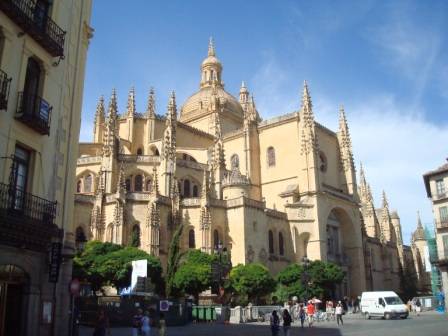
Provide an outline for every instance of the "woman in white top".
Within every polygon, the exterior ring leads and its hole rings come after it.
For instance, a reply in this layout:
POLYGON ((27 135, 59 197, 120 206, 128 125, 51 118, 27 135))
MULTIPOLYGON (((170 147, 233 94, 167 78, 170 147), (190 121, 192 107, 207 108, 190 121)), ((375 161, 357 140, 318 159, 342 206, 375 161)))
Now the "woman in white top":
POLYGON ((341 324, 342 326, 343 324, 342 316, 343 314, 343 308, 341 302, 342 301, 339 301, 335 309, 335 311, 337 323, 339 325, 340 322, 341 324))
POLYGON ((141 331, 143 336, 150 336, 151 332, 150 322, 149 313, 148 311, 145 311, 144 315, 141 320, 141 331))

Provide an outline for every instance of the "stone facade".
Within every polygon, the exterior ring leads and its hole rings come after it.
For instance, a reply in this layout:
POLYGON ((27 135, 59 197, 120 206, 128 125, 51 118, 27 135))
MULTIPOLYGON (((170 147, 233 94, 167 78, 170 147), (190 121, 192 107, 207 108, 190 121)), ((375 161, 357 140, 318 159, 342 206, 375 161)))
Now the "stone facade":
POLYGON ((43 335, 68 335, 70 300, 68 285, 71 279, 72 267, 71 259, 74 253, 73 217, 76 161, 87 49, 93 31, 90 27, 91 0, 20 1, 2 0, 0 4, 0 335, 36 336, 43 335), (49 282, 49 249, 53 240, 62 242, 62 262, 57 285, 49 282))
POLYGON ((200 90, 189 97, 178 112, 173 92, 165 116, 156 115, 154 90, 150 90, 146 112, 137 113, 135 109, 135 94, 133 89, 129 92, 127 110, 118 115, 115 91, 106 107, 101 97, 96 111, 93 142, 80 144, 75 202, 76 223, 80 237, 124 244, 135 244, 166 261, 170 239, 177 225, 184 225, 182 249, 198 248, 211 253, 220 241, 230 252, 233 265, 259 262, 265 265, 275 274, 291 263, 301 262, 303 257, 332 261, 342 266, 347 275, 346 281, 339 289, 339 295, 357 295, 367 288, 399 290, 398 270, 403 260, 400 221, 392 218, 386 205, 377 232, 367 229, 376 214, 371 199, 368 203, 362 184, 360 198, 357 184, 350 136, 344 109, 340 109, 339 130, 334 132, 316 122, 308 86, 305 81, 299 110, 270 120, 261 120, 253 98, 243 81, 238 100, 227 92, 222 81, 222 65, 216 56, 214 45, 210 43, 207 57, 201 64, 200 90), (366 251, 378 260, 372 270, 366 263, 366 251), (394 230, 400 233, 400 239, 396 240, 394 230), (392 262, 384 267, 384 260, 392 262))

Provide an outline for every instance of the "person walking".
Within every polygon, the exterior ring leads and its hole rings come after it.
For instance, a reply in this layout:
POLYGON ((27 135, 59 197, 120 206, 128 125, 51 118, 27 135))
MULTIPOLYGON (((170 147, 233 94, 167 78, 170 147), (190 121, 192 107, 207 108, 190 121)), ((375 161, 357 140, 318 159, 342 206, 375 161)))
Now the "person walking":
POLYGON ((137 309, 137 311, 135 315, 133 316, 132 321, 132 336, 139 336, 141 335, 142 317, 143 317, 142 313, 143 313, 142 309, 137 309))
POLYGON ((333 301, 331 300, 327 300, 326 303, 326 319, 327 321, 335 319, 334 318, 334 308, 333 301))
POLYGON ((110 331, 109 320, 103 308, 100 308, 95 325, 93 336, 106 336, 106 331, 110 336, 110 331))
POLYGON ((283 326, 284 336, 290 336, 290 331, 292 319, 290 314, 288 310, 284 308, 283 313, 283 326))
POLYGON ((147 311, 146 310, 141 320, 141 332, 142 336, 150 336, 151 334, 151 320, 149 317, 149 312, 147 311))
POLYGON ((420 315, 421 309, 421 302, 419 298, 418 297, 415 303, 415 309, 418 317, 420 315))
POLYGON ((165 318, 163 313, 160 313, 159 326, 159 336, 166 336, 167 332, 166 331, 166 323, 165 318))
POLYGON ((342 317, 343 313, 343 308, 341 302, 342 301, 339 301, 335 309, 336 318, 338 326, 339 326, 339 324, 343 325, 343 321, 342 317))
POLYGON ((270 324, 271 332, 272 336, 278 336, 279 329, 280 325, 280 322, 279 317, 276 310, 274 310, 271 315, 270 320, 270 324))
POLYGON ((310 301, 312 300, 308 301, 307 310, 308 323, 309 327, 312 327, 314 321, 315 307, 312 301, 310 301))
POLYGON ((300 321, 302 329, 304 327, 304 323, 306 316, 305 309, 303 303, 301 303, 299 304, 298 313, 298 318, 300 321))

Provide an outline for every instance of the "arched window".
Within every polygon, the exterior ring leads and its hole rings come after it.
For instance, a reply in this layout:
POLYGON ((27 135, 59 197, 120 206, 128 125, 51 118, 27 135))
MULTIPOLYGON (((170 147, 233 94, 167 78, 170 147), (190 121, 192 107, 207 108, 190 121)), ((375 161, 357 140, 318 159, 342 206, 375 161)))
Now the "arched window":
POLYGON ((132 191, 131 190, 131 179, 129 178, 127 178, 125 182, 126 186, 127 193, 128 192, 132 191))
POLYGON ((77 193, 81 193, 82 189, 82 180, 78 180, 76 187, 76 191, 77 193))
POLYGON ((213 233, 213 245, 215 249, 217 249, 220 242, 219 235, 218 229, 217 231, 216 228, 213 233))
POLYGON ((187 178, 185 181, 184 179, 184 187, 183 191, 184 197, 190 197, 191 193, 190 192, 190 182, 187 178))
POLYGON ((139 192, 141 192, 143 189, 143 179, 142 175, 137 175, 135 176, 134 185, 134 191, 139 192))
POLYGON ((131 246, 136 247, 140 247, 140 234, 141 236, 140 228, 138 224, 135 224, 132 229, 131 240, 131 246))
POLYGON ((92 175, 88 174, 84 179, 84 192, 92 192, 92 175))
POLYGON ((143 151, 142 148, 138 148, 137 151, 137 155, 143 155, 143 151))
POLYGON ((188 240, 188 246, 189 248, 193 248, 194 249, 196 247, 195 242, 195 234, 194 229, 190 229, 189 231, 188 240))
POLYGON ((193 187, 193 197, 198 197, 198 187, 199 186, 195 185, 193 187))
POLYGON ((232 171, 234 169, 238 169, 239 167, 239 158, 237 154, 233 154, 231 157, 231 167, 232 171))
POLYGON ((273 232, 270 230, 269 229, 268 235, 269 251, 270 254, 274 254, 274 239, 273 232))
POLYGON ((275 166, 276 162, 275 154, 275 150, 272 146, 267 149, 267 165, 268 167, 272 167, 275 166))
POLYGON ((151 181, 150 179, 146 181, 146 191, 151 192, 152 190, 152 179, 151 181))
POLYGON ((284 244, 283 235, 280 231, 279 236, 279 253, 282 257, 284 254, 284 244))
POLYGON ((319 168, 321 172, 326 172, 327 170, 328 162, 325 154, 321 151, 319 153, 319 168))

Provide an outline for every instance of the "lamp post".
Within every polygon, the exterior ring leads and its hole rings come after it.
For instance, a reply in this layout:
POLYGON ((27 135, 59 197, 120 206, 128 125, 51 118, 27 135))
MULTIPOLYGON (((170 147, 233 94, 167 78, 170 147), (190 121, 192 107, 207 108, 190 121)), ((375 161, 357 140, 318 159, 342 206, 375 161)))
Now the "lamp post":
POLYGON ((308 269, 310 262, 310 260, 305 256, 304 256, 301 261, 301 263, 303 267, 303 271, 301 277, 302 286, 304 287, 305 291, 305 301, 309 300, 308 299, 308 287, 310 278, 308 273, 308 269))
POLYGON ((211 266, 212 268, 212 273, 213 279, 218 285, 218 294, 222 297, 224 293, 223 284, 223 279, 227 274, 230 269, 231 265, 229 261, 227 248, 223 246, 222 242, 217 242, 219 243, 215 246, 214 253, 218 256, 218 260, 213 262, 211 266))

